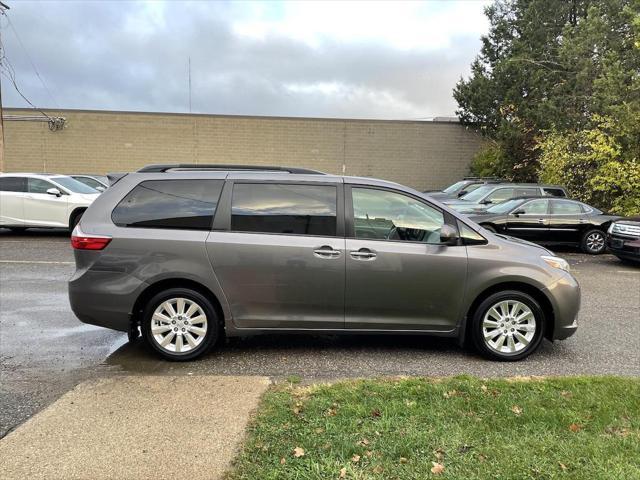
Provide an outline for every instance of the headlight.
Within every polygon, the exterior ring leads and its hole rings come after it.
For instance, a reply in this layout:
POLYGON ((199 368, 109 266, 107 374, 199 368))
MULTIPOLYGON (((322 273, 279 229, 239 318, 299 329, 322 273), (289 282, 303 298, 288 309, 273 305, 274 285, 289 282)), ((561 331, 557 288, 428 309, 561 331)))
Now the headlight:
POLYGON ((547 264, 551 266, 568 272, 570 271, 570 267, 567 261, 559 257, 553 256, 540 256, 547 264))

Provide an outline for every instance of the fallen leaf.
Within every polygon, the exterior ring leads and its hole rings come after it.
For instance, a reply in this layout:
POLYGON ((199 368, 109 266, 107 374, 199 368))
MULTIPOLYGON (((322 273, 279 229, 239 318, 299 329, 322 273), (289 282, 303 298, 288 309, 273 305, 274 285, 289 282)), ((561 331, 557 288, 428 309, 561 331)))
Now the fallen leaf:
POLYGON ((416 401, 413 401, 405 400, 405 403, 407 407, 414 407, 416 405, 416 401))
POLYGON ((315 431, 316 434, 320 434, 324 432, 324 428, 320 427, 318 428, 316 428, 315 431))
POLYGON ((371 416, 375 418, 380 417, 381 415, 381 411, 378 409, 376 408, 371 411, 371 416))
POLYGON ((351 459, 352 462, 355 463, 359 462, 361 457, 359 456, 361 455, 354 454, 351 459))
POLYGON ((480 462, 485 462, 487 458, 485 455, 481 454, 479 454, 478 457, 477 457, 480 462))
POLYGON ((280 460, 280 464, 284 465, 286 462, 286 460, 283 456, 280 460))
POLYGON ((374 467, 372 471, 376 474, 380 474, 383 473, 384 469, 381 465, 378 465, 374 467))
POLYGON ((572 393, 569 391, 561 391, 560 395, 564 398, 570 398, 572 397, 572 393))
POLYGON ((342 467, 340 471, 339 478, 345 478, 347 472, 345 467, 342 467))
POLYGON ((522 408, 516 405, 514 405, 511 409, 511 410, 516 416, 520 416, 522 413, 522 408))
POLYGON ((297 458, 301 457, 305 455, 305 452, 303 448, 299 447, 295 447, 293 450, 293 456, 297 458))
POLYGON ((369 443, 370 443, 368 439, 365 438, 361 440, 356 444, 363 446, 369 445, 369 443))
POLYGON ((573 423, 569 426, 569 430, 575 433, 579 432, 580 431, 582 427, 579 425, 575 423, 573 423))
POLYGON ((455 390, 450 391, 446 392, 443 394, 444 398, 450 398, 456 396, 458 392, 455 390))
POLYGON ((443 449, 439 448, 435 450, 434 453, 438 461, 439 462, 440 462, 444 459, 445 453, 445 452, 443 449))
POLYGON ((488 391, 488 387, 486 385, 482 385, 480 388, 482 392, 486 393, 488 391))
POLYGON ((561 470, 565 471, 567 470, 567 466, 561 462, 558 462, 559 466, 561 469, 561 470))
POLYGON ((406 464, 408 461, 408 459, 404 457, 400 457, 399 462, 402 464, 406 464))
POLYGON ((436 462, 432 462, 433 466, 431 469, 431 471, 434 475, 438 475, 444 472, 445 468, 441 463, 436 462))
POLYGON ((371 457, 373 454, 373 452, 369 450, 367 450, 366 449, 365 454, 367 457, 371 457))

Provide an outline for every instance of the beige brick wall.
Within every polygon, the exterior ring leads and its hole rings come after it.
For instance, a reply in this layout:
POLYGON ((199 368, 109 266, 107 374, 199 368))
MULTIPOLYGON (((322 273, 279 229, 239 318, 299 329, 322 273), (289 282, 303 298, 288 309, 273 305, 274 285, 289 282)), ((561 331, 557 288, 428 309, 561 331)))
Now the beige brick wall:
MULTIPOLYGON (((103 173, 117 171, 131 171, 149 163, 229 163, 286 165, 311 168, 338 174, 370 176, 391 180, 420 189, 437 188, 450 184, 467 173, 469 162, 482 143, 478 135, 456 123, 433 122, 231 116, 64 110, 46 112, 52 115, 66 117, 66 125, 63 130, 51 132, 46 122, 5 121, 5 171, 23 171, 63 173, 103 173)), ((32 110, 5 109, 5 115, 34 115, 32 110)))

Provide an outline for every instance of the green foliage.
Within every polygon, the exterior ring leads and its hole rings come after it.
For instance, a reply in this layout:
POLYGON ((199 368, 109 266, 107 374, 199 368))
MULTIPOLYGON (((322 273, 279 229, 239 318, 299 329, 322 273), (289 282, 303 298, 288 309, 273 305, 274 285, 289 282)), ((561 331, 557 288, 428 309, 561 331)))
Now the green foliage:
POLYGON ((505 153, 499 144, 495 142, 490 142, 480 149, 473 158, 470 168, 470 173, 475 176, 483 177, 498 176, 501 178, 509 179, 510 171, 510 167, 505 153))
POLYGON ((599 206, 627 212, 634 212, 635 190, 640 189, 639 183, 624 186, 625 182, 632 181, 640 158, 640 0, 576 0, 561 2, 554 0, 497 0, 485 10, 490 22, 490 32, 482 38, 482 49, 471 67, 471 76, 458 82, 453 93, 459 105, 457 113, 463 122, 474 125, 498 146, 490 149, 495 153, 480 152, 473 168, 481 168, 484 174, 506 176, 515 180, 535 180, 537 176, 581 183, 584 190, 588 183, 595 183, 592 199, 599 206), (560 176, 549 156, 540 164, 541 155, 552 149, 578 155, 571 163, 579 172, 571 179, 560 176), (582 142, 598 132, 608 138, 590 139, 588 153, 582 152, 582 142), (618 152, 613 161, 606 145, 615 146, 618 152), (617 198, 630 192, 631 198, 617 198), (577 160, 592 162, 582 166, 577 160), (597 172, 598 179, 590 177, 597 172))
POLYGON ((631 215, 640 213, 640 164, 636 158, 625 158, 620 139, 615 133, 615 126, 611 118, 596 118, 601 122, 593 128, 570 133, 549 132, 539 145, 541 174, 541 181, 565 185, 573 197, 620 215, 631 215))

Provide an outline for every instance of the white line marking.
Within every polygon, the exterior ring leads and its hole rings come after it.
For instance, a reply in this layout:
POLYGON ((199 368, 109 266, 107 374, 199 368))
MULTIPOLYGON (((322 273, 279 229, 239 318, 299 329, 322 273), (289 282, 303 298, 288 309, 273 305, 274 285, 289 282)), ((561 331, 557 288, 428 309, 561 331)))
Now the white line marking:
POLYGON ((0 263, 17 264, 53 264, 72 265, 76 263, 74 262, 52 261, 43 261, 21 260, 0 260, 0 263))

